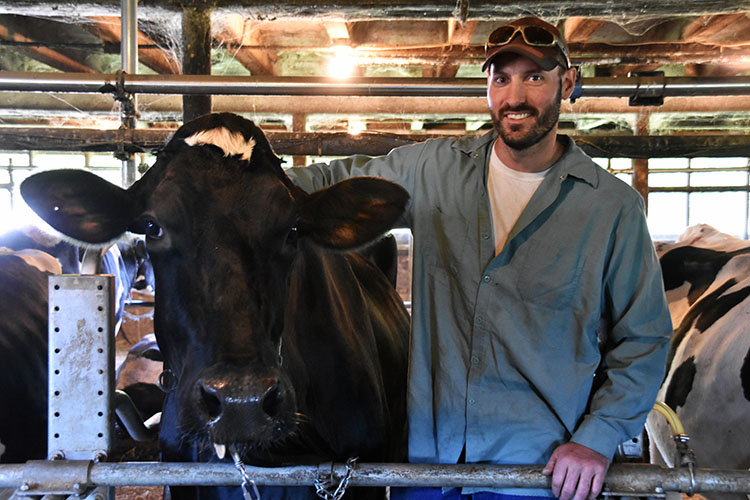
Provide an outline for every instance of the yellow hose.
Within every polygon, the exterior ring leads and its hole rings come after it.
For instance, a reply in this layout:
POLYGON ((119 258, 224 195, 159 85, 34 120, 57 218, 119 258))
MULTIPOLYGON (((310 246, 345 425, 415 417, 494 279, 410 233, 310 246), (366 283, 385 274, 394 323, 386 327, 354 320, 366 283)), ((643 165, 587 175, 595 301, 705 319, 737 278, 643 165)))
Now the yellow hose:
POLYGON ((664 403, 660 401, 656 401, 653 409, 662 414, 667 420, 672 429, 673 433, 676 435, 685 435, 685 432, 682 423, 677 415, 669 406, 664 403))

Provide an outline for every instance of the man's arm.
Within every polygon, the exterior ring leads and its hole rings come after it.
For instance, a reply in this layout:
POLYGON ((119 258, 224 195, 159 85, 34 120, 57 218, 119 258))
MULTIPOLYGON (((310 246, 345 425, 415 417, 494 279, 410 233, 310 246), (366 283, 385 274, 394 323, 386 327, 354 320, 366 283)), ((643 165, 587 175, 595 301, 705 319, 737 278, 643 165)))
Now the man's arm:
POLYGON ((285 170, 294 183, 307 192, 317 191, 349 177, 364 176, 373 176, 386 178, 401 185, 412 194, 416 176, 416 167, 419 163, 425 143, 418 144, 396 148, 385 156, 373 157, 361 155, 354 155, 346 158, 333 160, 328 163, 318 163, 303 167, 293 167, 285 170))
POLYGON ((589 409, 569 442, 557 448, 545 468, 544 473, 552 476, 553 493, 563 500, 582 500, 595 497, 600 493, 609 462, 619 444, 640 432, 653 405, 664 374, 666 355, 672 332, 672 326, 663 286, 660 267, 647 228, 641 202, 623 213, 613 236, 612 255, 604 277, 606 317, 611 321, 603 361, 605 380, 592 396, 589 409))

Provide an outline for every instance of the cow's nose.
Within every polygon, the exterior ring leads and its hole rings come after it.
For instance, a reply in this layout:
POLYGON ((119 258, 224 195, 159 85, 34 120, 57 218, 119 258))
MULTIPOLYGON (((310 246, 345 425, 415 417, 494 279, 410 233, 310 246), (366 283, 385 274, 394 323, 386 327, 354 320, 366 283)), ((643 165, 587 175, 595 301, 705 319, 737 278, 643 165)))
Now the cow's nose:
POLYGON ((198 384, 200 398, 199 402, 201 403, 209 418, 209 420, 215 420, 220 417, 223 411, 222 397, 221 397, 219 387, 215 384, 208 383, 202 380, 198 384))
POLYGON ((228 414, 236 413, 274 418, 278 416, 282 403, 282 389, 278 378, 267 377, 260 380, 246 381, 239 383, 230 383, 226 380, 216 379, 202 379, 198 381, 199 397, 199 403, 210 421, 216 422, 228 414))

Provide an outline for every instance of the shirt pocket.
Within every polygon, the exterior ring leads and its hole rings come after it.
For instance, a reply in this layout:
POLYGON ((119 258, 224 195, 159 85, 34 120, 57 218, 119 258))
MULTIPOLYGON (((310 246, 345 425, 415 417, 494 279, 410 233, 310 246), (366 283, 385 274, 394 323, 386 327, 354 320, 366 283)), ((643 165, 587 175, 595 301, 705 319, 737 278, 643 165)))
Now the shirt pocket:
POLYGON ((517 284, 519 295, 523 300, 540 307, 558 310, 572 307, 574 299, 579 291, 581 274, 584 267, 585 257, 578 252, 550 241, 536 241, 523 253, 517 284))

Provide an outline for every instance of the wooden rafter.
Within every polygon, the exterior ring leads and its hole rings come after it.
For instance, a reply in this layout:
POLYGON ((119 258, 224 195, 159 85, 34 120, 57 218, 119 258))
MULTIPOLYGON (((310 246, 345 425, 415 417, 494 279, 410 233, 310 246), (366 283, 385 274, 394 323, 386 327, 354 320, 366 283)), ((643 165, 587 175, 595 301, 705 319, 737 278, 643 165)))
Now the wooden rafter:
MULTIPOLYGON (((180 64, 171 57, 168 52, 154 47, 155 42, 143 32, 138 31, 138 55, 139 61, 151 69, 160 74, 180 74, 180 64)), ((117 17, 93 16, 87 19, 91 20, 91 24, 84 25, 85 28, 106 42, 117 44, 121 44, 121 19, 117 17)))
POLYGON ((746 35, 750 29, 750 19, 745 13, 740 14, 710 15, 700 17, 685 27, 683 31, 683 40, 693 42, 721 45, 728 44, 733 44, 742 34, 746 44, 749 43, 746 35))
POLYGON ((231 55, 254 75, 275 75, 275 64, 278 58, 275 51, 261 48, 263 45, 260 34, 259 24, 236 15, 231 15, 214 30, 213 37, 219 43, 227 45, 231 55))
MULTIPOLYGON (((40 45, 28 45, 22 49, 31 57, 52 67, 61 71, 91 73, 95 73, 96 70, 57 51, 39 44, 40 45)), ((20 33, 12 31, 5 25, 0 25, 0 38, 4 40, 29 44, 33 44, 37 41, 20 33)))
MULTIPOLYGON (((478 24, 478 21, 467 21, 462 25, 455 19, 446 20, 447 28, 447 44, 446 51, 450 51, 453 45, 464 46, 469 46, 471 42, 478 24)), ((423 77, 451 78, 455 77, 459 68, 459 63, 448 55, 444 61, 438 64, 423 66, 423 77)))
POLYGON ((606 23, 603 21, 590 19, 579 17, 573 17, 567 19, 564 23, 564 33, 567 43, 579 43, 586 42, 606 23))

